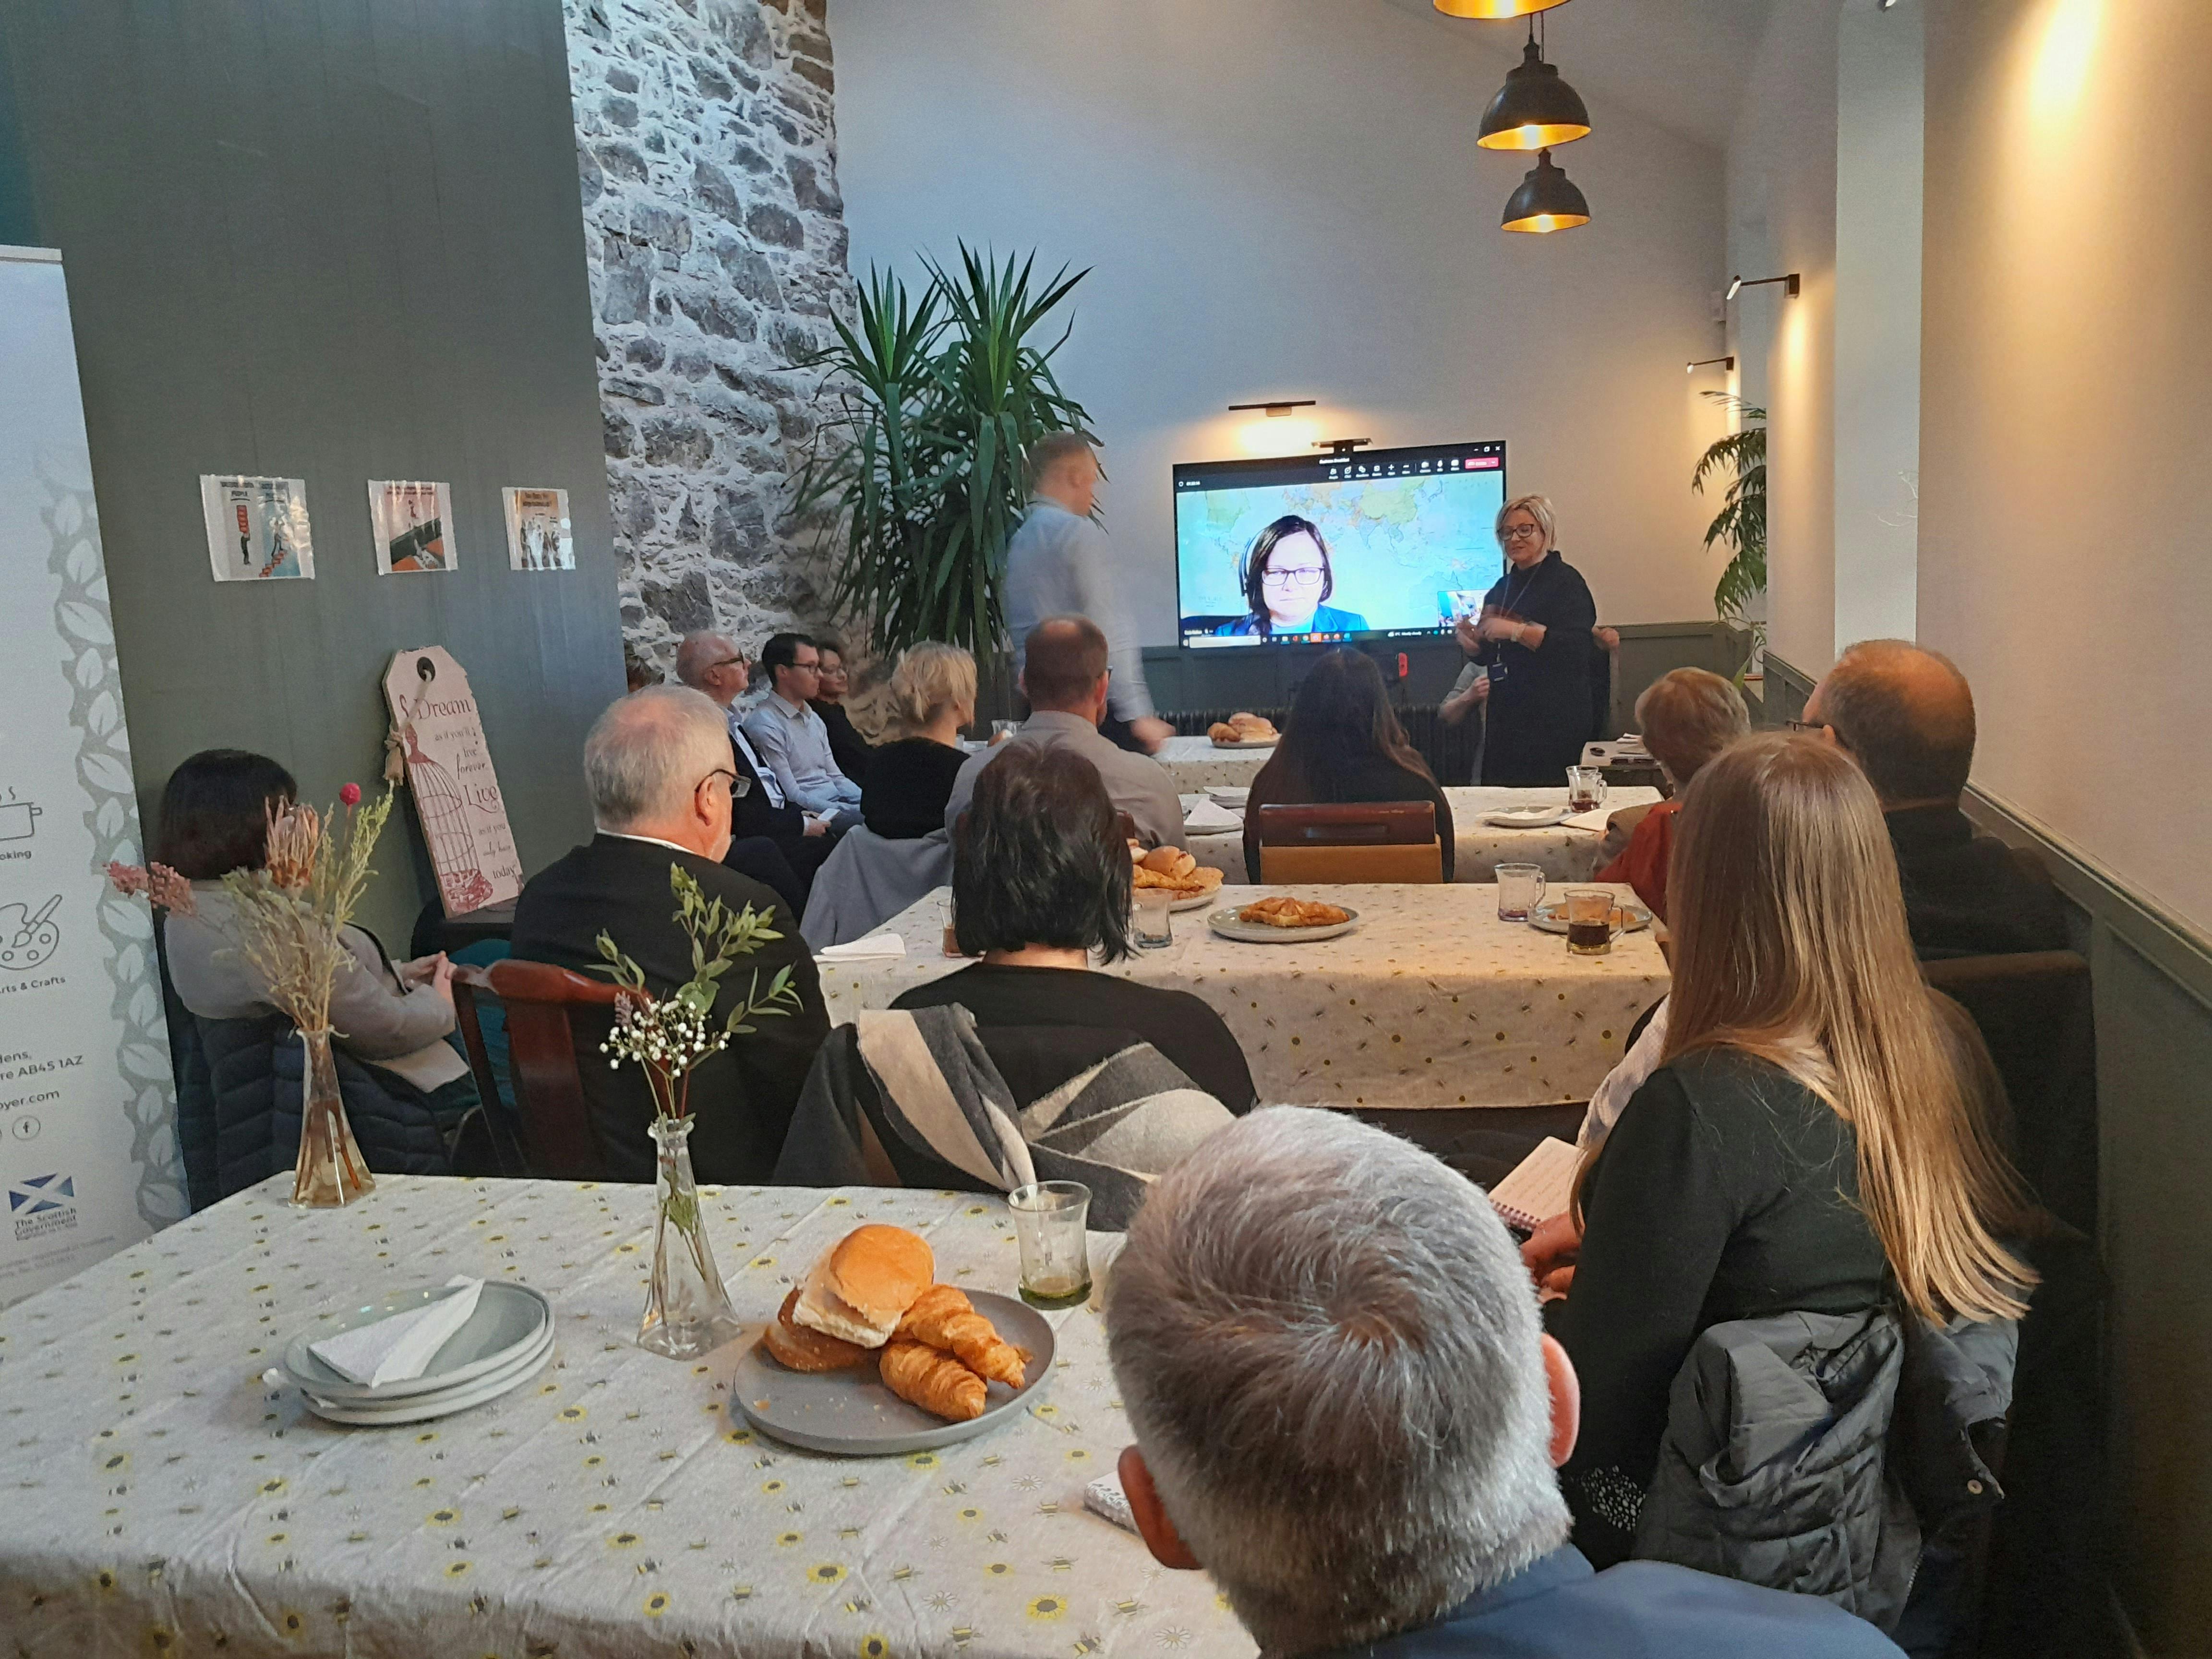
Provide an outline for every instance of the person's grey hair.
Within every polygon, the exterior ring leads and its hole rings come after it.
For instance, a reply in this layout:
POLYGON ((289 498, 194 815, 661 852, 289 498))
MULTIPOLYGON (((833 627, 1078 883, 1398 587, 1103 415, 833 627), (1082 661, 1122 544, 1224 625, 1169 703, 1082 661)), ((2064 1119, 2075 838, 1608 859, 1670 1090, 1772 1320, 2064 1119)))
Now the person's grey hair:
POLYGON ((683 810, 700 782, 715 769, 732 767, 732 744, 723 710, 707 696, 686 686, 643 687, 611 705, 596 720, 584 744, 584 769, 597 829, 621 834, 636 824, 669 818, 683 810))
POLYGON ((1494 530, 1502 544, 1505 521, 1515 511, 1525 511, 1534 518, 1540 528, 1545 551, 1549 552, 1557 545, 1557 526, 1555 509, 1547 496, 1533 494, 1516 497, 1504 503, 1495 515, 1494 530))
POLYGON ((701 689, 706 672, 717 661, 736 649, 727 637, 712 631, 696 631, 684 635, 678 646, 674 665, 677 678, 684 685, 701 689))
POLYGON ((1635 714, 1646 748, 1677 787, 1686 785, 1702 766, 1735 741, 1749 734, 1751 725, 1747 704, 1736 686, 1722 676, 1695 667, 1672 671, 1646 688, 1635 702, 1635 714))
POLYGON ((960 647, 934 641, 917 644, 902 653, 890 677, 889 689, 892 706, 891 735, 900 738, 917 736, 948 709, 974 706, 977 690, 977 671, 972 654, 960 647))
POLYGON ((1041 436, 1030 446, 1025 457, 1028 483, 1032 491, 1055 467, 1079 454, 1095 454, 1096 442, 1088 434, 1079 432, 1057 432, 1041 436))
POLYGON ((1550 1459, 1550 1401, 1534 1290, 1512 1241, 1480 1190, 1425 1152, 1375 1127, 1326 1110, 1271 1106, 1218 1131, 1152 1188, 1113 1267, 1106 1315, 1110 1363, 1136 1437, 1169 1517, 1264 1650, 1273 1656, 1353 1646, 1426 1622, 1564 1544, 1571 1524, 1550 1459))

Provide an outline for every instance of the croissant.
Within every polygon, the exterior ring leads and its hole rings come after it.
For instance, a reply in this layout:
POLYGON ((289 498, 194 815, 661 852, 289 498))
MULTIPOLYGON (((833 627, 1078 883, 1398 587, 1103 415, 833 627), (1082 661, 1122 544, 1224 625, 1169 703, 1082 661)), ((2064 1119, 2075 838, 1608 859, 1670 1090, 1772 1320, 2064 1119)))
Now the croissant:
POLYGON ((1025 1382, 1026 1357, 1023 1351, 1003 1340, 988 1318, 975 1312, 968 1297, 955 1286, 938 1284, 922 1294, 902 1317, 896 1336, 953 1353, 966 1366, 981 1376, 1019 1389, 1025 1382))
POLYGON ((955 1358, 922 1343, 895 1338, 880 1352, 879 1373, 884 1382, 896 1395, 935 1414, 959 1422, 974 1419, 983 1413, 987 1395, 985 1381, 955 1358))

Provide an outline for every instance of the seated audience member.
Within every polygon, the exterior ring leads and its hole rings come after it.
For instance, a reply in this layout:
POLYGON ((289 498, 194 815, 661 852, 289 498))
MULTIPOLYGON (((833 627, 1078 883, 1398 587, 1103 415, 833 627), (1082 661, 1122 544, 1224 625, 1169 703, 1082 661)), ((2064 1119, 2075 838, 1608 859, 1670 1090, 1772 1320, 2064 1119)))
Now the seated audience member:
POLYGON ((946 808, 960 771, 969 758, 959 742, 961 731, 974 720, 977 670, 971 654, 958 647, 933 642, 916 645, 903 653, 890 678, 893 717, 884 744, 873 751, 861 801, 863 820, 872 833, 889 840, 918 839, 945 827, 946 808))
POLYGON ((1662 921, 1666 917, 1668 866, 1683 791, 1705 763, 1750 731, 1748 714, 1741 695, 1729 680, 1703 669, 1675 669, 1648 687, 1636 701, 1635 714, 1647 748, 1668 781, 1672 796, 1645 811, 1621 854, 1598 872, 1595 879, 1607 883, 1626 882, 1662 921))
POLYGON ((1870 1626, 1828 1604, 1656 1562, 1633 1562, 1597 1573, 1573 1546, 1554 1471, 1577 1443, 1578 1409, 1575 1367, 1541 1327, 1507 1231, 1477 1188, 1425 1152, 1381 1130, 1324 1110, 1271 1106, 1218 1132, 1155 1182, 1115 1264, 1106 1312, 1110 1364, 1136 1443, 1121 1455, 1121 1477, 1140 1533, 1162 1565, 1207 1571, 1263 1653, 1278 1659, 1339 1654, 1368 1659, 1648 1656, 1654 1659, 1894 1659, 1899 1650, 1870 1626))
MULTIPOLYGON (((1194 1083, 1234 1112, 1248 1110, 1256 1097, 1246 1059, 1218 1012, 1192 994, 1144 985, 1090 969, 1088 954, 1097 949, 1109 961, 1126 956, 1131 860, 1098 770, 1073 745, 1015 742, 980 772, 973 802, 954 830, 953 914, 959 947, 983 961, 906 992, 890 1006, 903 1010, 960 1004, 974 1014, 980 1036, 1024 1105, 1133 1042, 1147 1042, 1194 1083), (994 1040, 1000 1033, 1039 1027, 1056 1028, 1060 1047, 1050 1051, 994 1040)), ((1032 675, 1040 665, 1039 645, 1033 633, 1027 661, 1032 675)))
POLYGON ((1898 862, 1907 917, 1917 952, 1923 959, 2070 949, 2058 896, 2049 878, 1996 838, 1976 834, 1959 802, 1968 781, 1976 739, 1976 712, 1967 680, 1948 658, 1904 641, 1871 641, 1848 647, 1808 697, 1802 726, 1818 729, 1859 763, 1881 802, 1898 862))
MULTIPOLYGON (((268 809, 289 807, 297 797, 295 779, 275 760, 234 749, 194 754, 173 772, 163 794, 156 858, 191 881, 194 914, 171 913, 164 927, 167 962, 173 987, 187 1011, 204 1019, 258 1019, 275 1015, 266 981, 236 943, 234 907, 220 878, 228 872, 265 867, 268 809)), ((343 935, 352 962, 334 975, 330 1012, 336 1048, 400 1079, 422 1095, 441 1126, 449 1130, 479 1098, 465 1060, 444 1039, 456 1029, 450 965, 443 953, 394 964, 368 931, 349 925, 343 935)))
POLYGON ((982 772, 1005 755, 1038 747, 1066 748, 1090 761, 1098 772, 1115 807, 1130 814, 1139 837, 1149 846, 1186 844, 1181 803, 1171 775, 1158 762, 1119 747, 1100 734, 1099 725, 1108 707, 1110 679, 1108 639, 1097 625, 1081 616, 1049 617, 1030 631, 1024 643, 1021 684, 1033 712, 1007 742, 969 757, 956 780, 945 816, 945 827, 954 831, 982 772))
MULTIPOLYGON (((663 994, 692 978, 691 942, 677 921, 671 866, 693 875, 708 899, 770 914, 780 937, 743 958, 720 979, 709 1025, 719 1030, 756 978, 763 988, 779 969, 789 967, 800 1006, 787 1014, 763 1018, 691 1073, 692 1163, 702 1182, 757 1183, 769 1177, 808 1066, 829 1029, 815 965, 799 933, 798 919, 771 890, 720 863, 731 839, 731 752, 722 710, 691 689, 661 686, 634 693, 608 708, 586 737, 583 765, 598 833, 526 882, 515 909, 512 955, 600 977, 604 961, 595 941, 603 931, 643 969, 651 991, 663 994)), ((607 1022, 579 1018, 575 1042, 586 1102, 611 1179, 651 1182, 656 1158, 647 1131, 653 1110, 646 1081, 634 1066, 612 1070, 600 1048, 607 1022)))
POLYGON ((1455 836, 1449 805, 1425 762, 1409 744, 1392 709, 1379 667, 1364 653, 1340 648, 1328 652, 1313 664, 1293 702, 1281 740, 1251 785, 1245 817, 1244 845, 1248 876, 1255 884, 1260 879, 1259 808, 1263 805, 1429 801, 1433 803, 1445 882, 1454 878, 1455 836))
POLYGON ((819 663, 817 690, 808 704, 823 720, 830 738, 833 758, 842 775, 864 787, 873 749, 854 726, 843 702, 850 685, 842 648, 836 641, 826 636, 815 641, 819 663))
POLYGON ((1662 1058, 1581 1173, 1577 1211, 1544 1224, 1523 1253, 1546 1291, 1566 1291, 1551 1323, 1582 1376, 1586 1432, 1565 1474, 1579 1547, 1602 1564, 1628 1554, 1668 1423, 1670 1391, 1697 1338, 1715 1324, 1791 1314, 1856 1316, 1893 1303, 1939 1322, 2017 1318, 2035 1274, 2002 1243, 2030 1230, 2020 1185, 1996 1146, 1977 1076, 1962 1076, 1943 1024, 1918 972, 1877 801, 1865 778, 1832 746, 1773 732, 1744 738, 1702 767, 1684 798, 1670 881, 1673 977, 1662 1058))
POLYGON ((742 653, 728 637, 708 631, 687 635, 679 645, 676 664, 678 680, 708 696, 723 712, 733 756, 733 842, 725 863, 775 889, 801 915, 814 875, 834 847, 836 835, 827 821, 809 816, 785 795, 774 771, 763 763, 746 733, 737 705, 748 686, 749 669, 742 653), (796 890, 787 890, 786 878, 757 848, 763 841, 780 854, 796 890))
POLYGON ((774 635, 761 649, 761 665, 769 676, 770 694, 745 716, 743 727, 759 756, 775 777, 783 795, 806 811, 845 830, 860 822, 860 785, 838 769, 825 723, 810 705, 820 683, 820 655, 812 640, 793 632, 774 635))

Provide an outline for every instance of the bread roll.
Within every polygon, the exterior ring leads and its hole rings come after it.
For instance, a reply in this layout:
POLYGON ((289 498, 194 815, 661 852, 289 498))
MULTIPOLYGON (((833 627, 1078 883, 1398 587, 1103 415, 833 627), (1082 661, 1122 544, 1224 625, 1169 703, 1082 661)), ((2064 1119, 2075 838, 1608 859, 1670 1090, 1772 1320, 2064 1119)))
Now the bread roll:
POLYGON ((934 1279, 934 1257, 925 1240, 902 1228, 872 1224, 853 1231, 817 1262, 803 1282, 793 1314, 795 1323, 865 1348, 879 1348, 887 1341, 903 1313, 934 1279))
POLYGON ((786 1367, 799 1372, 814 1373, 843 1369, 859 1364, 867 1358, 867 1349, 794 1323, 793 1313, 800 1291, 795 1285, 782 1304, 778 1317, 768 1326, 763 1340, 771 1356, 786 1367))

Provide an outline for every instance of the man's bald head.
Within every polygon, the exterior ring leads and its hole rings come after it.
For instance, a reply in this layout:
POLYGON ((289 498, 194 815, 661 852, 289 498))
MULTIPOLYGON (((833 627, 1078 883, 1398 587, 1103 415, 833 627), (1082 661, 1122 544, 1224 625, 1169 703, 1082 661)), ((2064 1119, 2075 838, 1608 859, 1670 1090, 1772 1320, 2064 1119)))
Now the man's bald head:
POLYGON ((1968 781, 1977 736, 1972 695, 1966 678, 1948 657, 1904 641, 1878 640, 1850 646, 1814 690, 1804 712, 1808 722, 1831 728, 1837 742, 1856 759, 1887 811, 1910 805, 1955 804, 1968 781))
POLYGON ((703 692, 725 708, 745 690, 748 676, 744 657, 731 638, 711 631, 697 631, 686 635, 678 645, 675 665, 676 676, 682 684, 703 692))
POLYGON ((1023 690, 1034 709, 1088 714, 1095 702, 1102 701, 1099 688, 1108 669, 1109 650, 1106 637, 1095 623, 1082 616, 1063 615, 1046 618, 1030 630, 1024 644, 1023 690))

